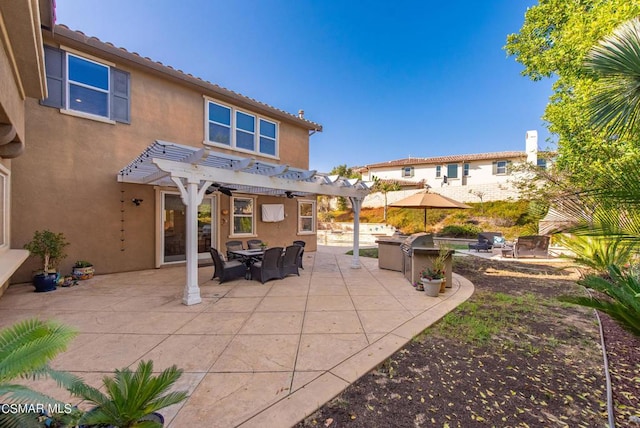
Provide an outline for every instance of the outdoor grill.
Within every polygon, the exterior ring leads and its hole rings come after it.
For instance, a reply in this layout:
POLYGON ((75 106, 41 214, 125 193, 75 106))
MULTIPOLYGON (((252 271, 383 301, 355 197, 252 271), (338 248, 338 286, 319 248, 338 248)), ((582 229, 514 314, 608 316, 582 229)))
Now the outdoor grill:
POLYGON ((416 233, 409 236, 401 243, 400 248, 402 255, 402 270, 403 274, 407 280, 412 281, 412 271, 413 273, 412 261, 414 248, 419 247, 434 248, 433 234, 429 234, 422 232, 424 233, 416 233))

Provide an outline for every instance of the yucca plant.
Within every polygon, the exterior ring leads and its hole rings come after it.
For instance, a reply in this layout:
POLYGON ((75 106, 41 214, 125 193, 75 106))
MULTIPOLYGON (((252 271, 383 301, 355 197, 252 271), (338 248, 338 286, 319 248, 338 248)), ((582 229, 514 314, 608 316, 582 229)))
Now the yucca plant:
POLYGON ((165 407, 179 403, 187 398, 187 393, 183 391, 166 393, 169 389, 182 375, 182 371, 174 365, 164 370, 157 376, 153 375, 153 361, 140 361, 135 372, 127 368, 116 370, 113 378, 108 376, 103 378, 104 392, 85 384, 77 384, 69 390, 74 394, 96 405, 93 409, 86 412, 80 420, 81 425, 94 426, 110 425, 121 428, 137 427, 144 428, 151 428, 162 427, 161 423, 146 419, 152 414, 165 407))
MULTIPOLYGON (((65 350, 68 344, 77 333, 69 327, 50 321, 43 321, 36 319, 29 319, 13 325, 0 331, 0 402, 7 404, 35 404, 64 406, 64 404, 46 395, 22 385, 13 383, 17 378, 33 378, 41 376, 50 376, 61 386, 68 387, 78 382, 78 378, 70 374, 53 370, 49 365, 50 361, 61 352, 65 350)), ((38 426, 36 413, 9 412, 0 414, 0 427, 22 427, 38 426)))
POLYGON ((640 283, 637 276, 621 271, 621 269, 615 266, 611 266, 609 270, 610 279, 606 279, 595 275, 590 275, 578 282, 582 285, 603 294, 605 298, 598 296, 583 297, 573 296, 564 296, 560 298, 563 301, 574 303, 584 306, 593 308, 606 313, 618 322, 621 326, 637 336, 640 336, 640 283))

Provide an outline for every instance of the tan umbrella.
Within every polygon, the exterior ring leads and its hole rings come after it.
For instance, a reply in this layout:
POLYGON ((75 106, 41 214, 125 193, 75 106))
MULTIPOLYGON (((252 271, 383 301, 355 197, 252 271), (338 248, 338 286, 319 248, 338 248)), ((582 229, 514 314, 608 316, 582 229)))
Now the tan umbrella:
POLYGON ((463 203, 444 196, 437 193, 430 193, 427 191, 421 191, 408 197, 389 204, 390 207, 409 208, 413 208, 424 209, 424 217, 425 231, 426 229, 426 211, 428 208, 449 209, 470 209, 471 207, 463 203))

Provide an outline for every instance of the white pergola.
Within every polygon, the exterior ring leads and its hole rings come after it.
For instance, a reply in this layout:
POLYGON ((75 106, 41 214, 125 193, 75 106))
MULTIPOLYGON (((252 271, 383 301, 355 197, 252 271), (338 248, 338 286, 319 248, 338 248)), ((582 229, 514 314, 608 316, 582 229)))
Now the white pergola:
POLYGON ((368 184, 358 179, 349 179, 262 161, 251 158, 245 158, 222 153, 208 147, 197 148, 164 141, 157 140, 143 151, 140 155, 121 170, 118 175, 118 181, 128 183, 177 187, 186 208, 186 282, 182 301, 186 305, 201 303, 200 290, 197 281, 198 258, 197 241, 197 212, 207 190, 214 184, 235 189, 240 193, 277 196, 285 196, 287 192, 294 192, 296 196, 315 195, 341 196, 350 199, 354 213, 354 238, 352 268, 360 268, 359 253, 359 216, 363 199, 370 191, 368 184))

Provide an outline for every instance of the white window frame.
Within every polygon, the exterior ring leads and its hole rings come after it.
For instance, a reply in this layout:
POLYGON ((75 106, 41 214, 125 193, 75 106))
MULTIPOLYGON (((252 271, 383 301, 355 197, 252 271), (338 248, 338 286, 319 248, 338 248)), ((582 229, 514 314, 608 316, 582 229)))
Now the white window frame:
POLYGON ((204 130, 205 140, 202 144, 229 149, 240 152, 255 154, 268 158, 279 159, 279 134, 280 123, 274 120, 249 111, 237 108, 233 106, 208 97, 204 97, 204 130), (231 110, 230 130, 230 140, 229 144, 219 143, 211 140, 209 133, 209 122, 224 126, 228 125, 209 120, 209 104, 214 104, 231 110), (254 118, 254 129, 253 134, 254 150, 250 150, 243 148, 237 146, 237 132, 243 132, 247 133, 248 131, 237 128, 237 113, 245 114, 254 118), (261 152, 260 139, 265 138, 274 141, 274 154, 261 152), (261 122, 263 121, 275 125, 275 138, 261 134, 261 122))
POLYGON ((442 167, 441 165, 437 165, 435 168, 435 176, 436 178, 440 178, 442 174, 442 167))
POLYGON ((496 175, 506 175, 507 173, 507 171, 508 161, 504 160, 502 160, 496 162, 496 175), (503 164, 502 166, 500 165, 503 164), (502 168, 502 172, 501 170, 502 168))
POLYGON ((0 221, 0 250, 8 248, 10 243, 9 234, 10 204, 10 171, 2 165, 0 163, 0 210, 1 214, 0 221))
POLYGON ((230 229, 230 237, 252 237, 257 236, 256 229, 256 208, 257 206, 255 197, 247 196, 231 196, 230 201, 231 220, 230 229), (251 233, 236 233, 234 229, 235 221, 235 217, 240 217, 251 218, 251 233), (246 215, 236 214, 234 208, 236 200, 250 200, 252 205, 252 211, 250 216, 246 215))
POLYGON ((298 199, 298 217, 297 215, 298 233, 300 235, 312 235, 316 233, 316 224, 317 222, 316 217, 317 205, 316 207, 317 201, 311 200, 298 199), (304 204, 311 204, 311 216, 303 216, 302 213, 301 206, 304 204), (302 230, 302 219, 309 219, 310 217, 312 230, 302 230))
POLYGON ((64 73, 66 96, 65 105, 65 109, 70 112, 80 115, 110 120, 111 102, 111 66, 77 54, 65 51, 65 73, 64 73), (84 61, 96 64, 107 69, 107 90, 69 79, 70 72, 69 61, 71 57, 74 57, 84 61), (106 115, 101 115, 80 110, 75 109, 71 107, 71 85, 74 85, 88 89, 93 91, 105 93, 107 96, 106 115))
POLYGON ((463 177, 468 177, 470 174, 470 163, 463 163, 463 177))
POLYGON ((407 166, 402 168, 402 176, 405 177, 413 177, 414 175, 414 167, 412 166, 407 166))
POLYGON ((242 150, 252 152, 257 152, 256 139, 256 135, 257 119, 256 115, 240 110, 234 110, 234 116, 236 124, 234 136, 237 144, 237 139, 238 133, 241 133, 252 136, 251 137, 253 149, 241 148, 237 147, 238 150, 242 150), (240 128, 237 124, 238 120, 238 115, 244 115, 252 118, 253 122, 253 131, 248 130, 240 128))

